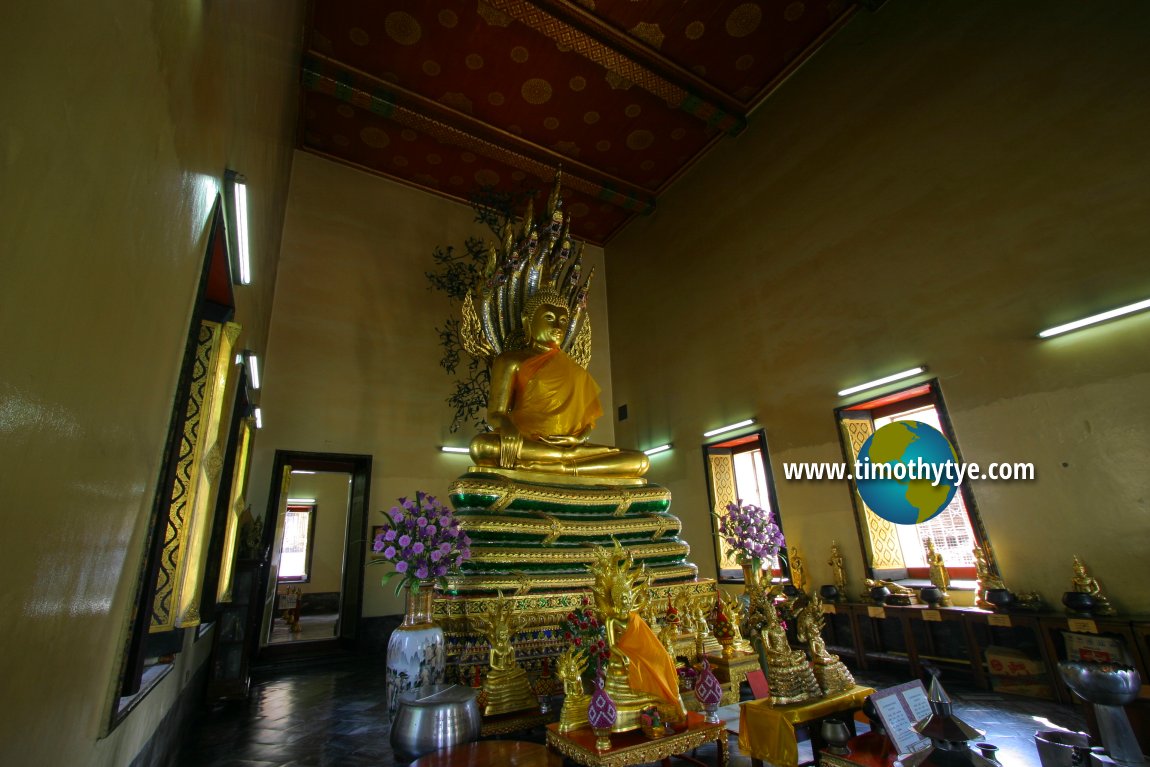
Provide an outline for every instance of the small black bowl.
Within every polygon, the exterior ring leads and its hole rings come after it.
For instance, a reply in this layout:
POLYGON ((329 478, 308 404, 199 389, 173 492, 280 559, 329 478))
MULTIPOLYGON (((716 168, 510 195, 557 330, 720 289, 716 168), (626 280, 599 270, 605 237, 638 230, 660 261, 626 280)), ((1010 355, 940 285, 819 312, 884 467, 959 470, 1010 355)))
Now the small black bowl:
POLYGON ((802 592, 792 583, 788 583, 783 586, 782 590, 784 595, 789 598, 793 598, 802 592))
POLYGON ((993 605, 998 612, 1006 612, 1015 604, 1016 600, 1014 596, 1008 589, 1002 588, 993 588, 986 590, 984 597, 985 601, 993 605))
POLYGON ((828 584, 820 586, 819 593, 823 600, 827 602, 837 602, 839 596, 839 592, 837 586, 832 584, 828 584))
POLYGON ((884 604, 886 597, 890 595, 890 590, 884 585, 879 585, 871 588, 870 592, 870 597, 875 603, 880 605, 884 604))
POLYGON ((1062 601, 1064 605, 1071 613, 1079 615, 1090 615, 1096 606, 1096 601, 1092 595, 1086 592, 1068 591, 1063 594, 1062 601))
POLYGON ((932 586, 921 587, 919 594, 920 601, 928 606, 933 607, 941 600, 942 594, 941 590, 936 586, 932 586))
POLYGON ((884 734, 884 728, 876 706, 870 695, 864 700, 862 711, 869 721, 871 730, 880 734, 884 734))

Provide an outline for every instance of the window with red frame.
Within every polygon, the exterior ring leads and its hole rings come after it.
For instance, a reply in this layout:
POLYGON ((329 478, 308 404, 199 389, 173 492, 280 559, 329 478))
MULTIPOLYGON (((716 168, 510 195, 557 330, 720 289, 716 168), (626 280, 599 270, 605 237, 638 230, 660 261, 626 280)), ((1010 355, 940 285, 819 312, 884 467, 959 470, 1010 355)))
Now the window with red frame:
MULTIPOLYGON (((931 520, 915 525, 893 525, 895 540, 887 539, 882 547, 885 561, 878 561, 872 543, 873 529, 868 518, 874 514, 863 503, 852 483, 852 495, 859 512, 860 527, 874 577, 894 579, 903 578, 925 579, 929 577, 929 568, 925 560, 925 541, 929 537, 943 558, 952 579, 975 579, 973 548, 986 544, 986 538, 969 487, 964 483, 954 495, 947 507, 931 520)), ((863 437, 894 421, 912 420, 928 424, 942 433, 957 450, 957 443, 936 382, 931 382, 841 408, 837 412, 844 451, 850 464, 855 461, 863 437)))

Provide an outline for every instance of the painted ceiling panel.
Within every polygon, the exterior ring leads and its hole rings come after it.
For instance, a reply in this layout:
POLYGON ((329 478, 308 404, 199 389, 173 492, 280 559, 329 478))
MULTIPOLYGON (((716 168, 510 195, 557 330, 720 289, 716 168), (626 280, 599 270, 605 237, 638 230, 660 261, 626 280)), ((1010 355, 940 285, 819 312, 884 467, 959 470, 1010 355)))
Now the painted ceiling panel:
POLYGON ((523 0, 386 0, 368 3, 351 0, 313 2, 301 75, 303 90, 300 143, 304 149, 456 199, 470 200, 483 186, 506 192, 547 187, 561 165, 574 236, 603 245, 631 219, 652 211, 660 193, 719 140, 742 131, 747 115, 792 68, 811 54, 855 9, 844 0, 736 2, 626 0, 527 2, 523 0))

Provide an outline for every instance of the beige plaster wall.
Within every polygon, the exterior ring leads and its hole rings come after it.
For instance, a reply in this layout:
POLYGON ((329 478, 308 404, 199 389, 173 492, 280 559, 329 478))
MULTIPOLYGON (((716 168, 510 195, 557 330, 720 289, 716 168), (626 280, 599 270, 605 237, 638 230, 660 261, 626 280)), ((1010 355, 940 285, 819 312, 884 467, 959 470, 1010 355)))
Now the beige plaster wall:
POLYGON ((660 200, 656 214, 632 225, 608 246, 615 401, 630 404, 631 418, 617 427, 620 444, 675 443, 677 450, 655 462, 650 477, 668 485, 704 572, 714 568, 701 455, 702 431, 754 415, 767 430, 785 529, 803 549, 815 584, 829 582, 830 539, 844 543, 849 577, 857 583, 862 561, 846 483, 785 482, 783 461, 841 461, 833 412, 841 388, 923 363, 939 378, 963 455, 971 461, 1034 461, 1038 477, 1033 483, 977 483, 974 491, 1005 579, 1014 589, 1038 589, 1056 604, 1069 585, 1071 556, 1078 552, 1124 610, 1150 610, 1145 554, 1150 547, 1150 414, 1150 314, 1043 343, 1033 337, 1042 328, 1150 296, 1150 130, 1150 7, 1143 3, 1014 2, 925 3, 890 0, 876 13, 862 12, 764 104, 743 136, 725 142, 660 200))
POLYGON ((289 494, 290 498, 316 498, 316 514, 311 564, 311 577, 308 583, 298 584, 303 593, 339 592, 342 587, 342 575, 348 517, 349 485, 350 473, 319 473, 312 475, 293 474, 289 494))
MULTIPOLYGON (((257 435, 253 457, 253 510, 266 513, 272 459, 275 449, 372 455, 373 461, 367 528, 382 521, 379 512, 421 489, 446 499, 449 483, 471 466, 467 456, 440 453, 440 445, 466 445, 473 431, 449 433, 452 413, 446 402, 453 385, 438 363, 441 353, 435 328, 442 326, 452 310, 443 294, 431 291, 424 275, 435 267, 431 255, 437 245, 461 248, 467 236, 488 234, 469 207, 297 151, 293 170, 261 403, 265 425, 257 435)), ((602 385, 605 410, 611 411, 609 332, 601 249, 588 247, 585 264, 599 266, 589 302, 595 330, 591 372, 602 385)), ((363 615, 402 613, 402 603, 378 583, 387 566, 366 567, 363 615)), ((611 418, 602 419, 591 439, 611 442, 614 438, 611 418)))
POLYGON ((5 500, 0 555, 6 566, 0 606, 6 625, 0 636, 0 763, 27 765, 126 765, 132 761, 210 649, 210 640, 186 644, 173 672, 110 735, 103 737, 142 561, 144 543, 213 203, 228 165, 246 173, 251 184, 256 284, 237 290, 237 320, 246 326, 240 343, 263 349, 289 168, 302 2, 205 3, 199 2, 15 2, 6 4, 0 29, 0 62, 7 73, 0 88, 0 239, 4 250, 0 294, 0 492, 5 500))

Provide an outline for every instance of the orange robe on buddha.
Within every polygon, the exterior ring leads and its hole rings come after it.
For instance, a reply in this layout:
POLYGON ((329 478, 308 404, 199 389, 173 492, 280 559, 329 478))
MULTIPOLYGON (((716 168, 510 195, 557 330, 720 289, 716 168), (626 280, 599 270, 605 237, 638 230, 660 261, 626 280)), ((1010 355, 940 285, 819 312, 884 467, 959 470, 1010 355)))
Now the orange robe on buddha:
POLYGON ((674 663, 656 635, 637 612, 631 612, 627 627, 616 641, 616 645, 629 659, 628 683, 633 690, 644 692, 679 707, 681 705, 678 688, 678 676, 674 663))

